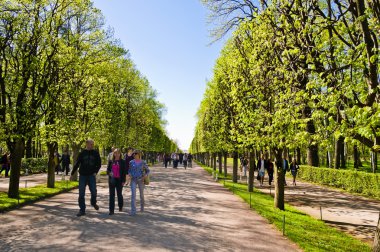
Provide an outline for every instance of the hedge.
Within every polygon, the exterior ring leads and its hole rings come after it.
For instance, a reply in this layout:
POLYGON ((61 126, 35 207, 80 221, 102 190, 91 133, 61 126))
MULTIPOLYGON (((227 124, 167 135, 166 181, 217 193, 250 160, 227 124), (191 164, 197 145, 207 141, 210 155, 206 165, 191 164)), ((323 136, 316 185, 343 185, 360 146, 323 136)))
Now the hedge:
POLYGON ((353 170, 342 170, 330 168, 322 168, 307 166, 300 166, 298 177, 302 179, 307 181, 330 186, 343 189, 349 192, 357 193, 375 198, 380 199, 380 175, 378 174, 364 172, 360 172, 353 170))
POLYGON ((23 160, 22 158, 21 172, 25 172, 27 168, 28 169, 28 173, 31 174, 42 173, 47 171, 48 165, 48 158, 24 158, 23 160))

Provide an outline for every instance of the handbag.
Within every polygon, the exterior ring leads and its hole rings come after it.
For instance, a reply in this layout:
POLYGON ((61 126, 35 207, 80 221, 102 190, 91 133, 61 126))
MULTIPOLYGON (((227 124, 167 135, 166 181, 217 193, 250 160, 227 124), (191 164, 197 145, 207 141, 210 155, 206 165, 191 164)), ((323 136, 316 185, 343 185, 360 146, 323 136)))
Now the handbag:
POLYGON ((258 173, 257 178, 257 180, 260 180, 260 175, 258 173))
MULTIPOLYGON (((148 173, 148 176, 145 177, 144 179, 144 183, 145 185, 149 185, 150 181, 150 177, 148 173)), ((146 174, 146 169, 144 166, 143 171, 143 176, 145 176, 146 174)))

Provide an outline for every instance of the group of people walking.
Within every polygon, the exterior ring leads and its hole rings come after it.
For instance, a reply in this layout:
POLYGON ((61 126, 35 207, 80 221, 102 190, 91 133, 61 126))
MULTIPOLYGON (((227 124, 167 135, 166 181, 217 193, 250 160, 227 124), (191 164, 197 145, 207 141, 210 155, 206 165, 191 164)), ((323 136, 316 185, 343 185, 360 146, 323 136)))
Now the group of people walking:
MULTIPOLYGON (((115 190, 118 200, 118 205, 120 213, 123 209, 124 204, 123 191, 123 187, 129 184, 131 191, 131 209, 129 215, 133 216, 136 215, 136 189, 139 188, 140 198, 140 211, 143 212, 145 203, 144 198, 144 187, 150 172, 148 165, 141 158, 142 154, 141 151, 128 148, 128 152, 124 159, 120 149, 116 148, 112 148, 112 152, 108 155, 108 161, 107 170, 109 190, 109 215, 113 215, 115 211, 115 190)), ((91 193, 91 204, 95 210, 100 210, 97 201, 96 176, 101 167, 101 159, 98 151, 94 149, 94 141, 90 139, 86 141, 86 149, 80 153, 71 173, 71 180, 79 167, 79 194, 78 201, 80 210, 77 215, 78 217, 85 215, 86 211, 85 198, 85 191, 87 184, 91 193)))
MULTIPOLYGON (((265 158, 265 154, 262 154, 259 159, 256 166, 257 172, 258 170, 257 176, 257 180, 259 180, 260 184, 262 187, 264 183, 265 173, 267 173, 269 178, 268 181, 270 186, 272 184, 274 176, 274 164, 270 158, 265 158)), ((299 167, 295 158, 294 157, 292 161, 289 165, 289 163, 285 156, 284 155, 283 159, 278 161, 277 165, 278 167, 282 167, 284 174, 284 184, 287 185, 285 178, 287 170, 288 171, 290 171, 292 175, 293 179, 292 185, 296 186, 296 178, 299 167)), ((241 172, 244 177, 247 177, 248 165, 249 161, 247 157, 248 156, 243 156, 240 158, 241 166, 241 172)))
POLYGON ((188 167, 192 167, 192 161, 193 157, 191 153, 178 153, 174 152, 170 155, 171 154, 164 154, 164 156, 163 160, 165 168, 167 168, 172 162, 173 164, 173 168, 176 169, 178 168, 179 164, 183 165, 185 169, 188 167))

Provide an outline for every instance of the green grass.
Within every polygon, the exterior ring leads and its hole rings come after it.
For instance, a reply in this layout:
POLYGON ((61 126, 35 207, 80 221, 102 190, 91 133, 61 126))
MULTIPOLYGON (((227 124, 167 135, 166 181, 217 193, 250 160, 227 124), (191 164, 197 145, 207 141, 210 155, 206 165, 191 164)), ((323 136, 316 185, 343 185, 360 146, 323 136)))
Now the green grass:
MULTIPOLYGON (((322 221, 316 219, 302 212, 287 204, 285 204, 285 212, 274 208, 274 201, 272 196, 263 193, 255 189, 251 196, 252 199, 251 206, 254 210, 273 224, 281 231, 283 230, 283 216, 285 216, 285 236, 297 244, 305 251, 345 251, 343 252, 356 251, 372 251, 369 245, 354 238, 347 234, 329 226, 322 221)), ((219 182, 239 196, 246 202, 250 204, 250 194, 247 190, 247 185, 233 183, 230 181, 226 181, 220 180, 219 182)), ((203 166, 203 168, 211 174, 214 169, 203 166)))
POLYGON ((4 192, 0 192, 0 212, 2 212, 16 208, 19 204, 21 206, 32 202, 59 194, 59 193, 67 191, 77 187, 79 182, 73 181, 55 181, 55 188, 47 188, 46 185, 39 185, 34 187, 26 188, 19 188, 19 203, 18 199, 8 198, 8 194, 4 192))

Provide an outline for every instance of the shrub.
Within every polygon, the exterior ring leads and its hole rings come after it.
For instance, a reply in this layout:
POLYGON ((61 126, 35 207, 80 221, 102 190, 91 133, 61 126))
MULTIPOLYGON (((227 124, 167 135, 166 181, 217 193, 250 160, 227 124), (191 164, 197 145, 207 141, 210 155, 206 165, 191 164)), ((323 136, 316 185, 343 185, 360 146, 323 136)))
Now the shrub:
POLYGON ((322 168, 306 166, 301 166, 298 175, 301 179, 312 182, 316 183, 330 186, 343 189, 349 192, 357 193, 376 198, 380 200, 380 175, 378 174, 364 172, 360 172, 353 170, 343 170, 328 168, 322 168))
POLYGON ((25 158, 22 160, 21 171, 24 172, 28 169, 28 173, 31 174, 42 173, 47 171, 48 165, 48 158, 25 158))

